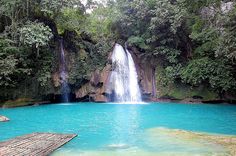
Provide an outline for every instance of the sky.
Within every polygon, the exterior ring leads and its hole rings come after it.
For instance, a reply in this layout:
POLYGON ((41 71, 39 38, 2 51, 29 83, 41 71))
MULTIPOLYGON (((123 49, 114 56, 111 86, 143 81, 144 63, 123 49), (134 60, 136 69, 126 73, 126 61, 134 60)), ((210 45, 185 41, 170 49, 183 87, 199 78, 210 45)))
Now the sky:
MULTIPOLYGON (((106 3, 106 0, 93 0, 96 1, 100 3, 106 3)), ((81 0, 81 2, 85 5, 87 2, 87 0, 81 0)))
MULTIPOLYGON (((103 4, 105 4, 107 0, 92 0, 103 4)), ((86 5, 87 1, 88 0, 81 0, 82 4, 85 5, 86 5)), ((94 10, 92 9, 88 9, 87 8, 86 13, 90 13, 94 10)))

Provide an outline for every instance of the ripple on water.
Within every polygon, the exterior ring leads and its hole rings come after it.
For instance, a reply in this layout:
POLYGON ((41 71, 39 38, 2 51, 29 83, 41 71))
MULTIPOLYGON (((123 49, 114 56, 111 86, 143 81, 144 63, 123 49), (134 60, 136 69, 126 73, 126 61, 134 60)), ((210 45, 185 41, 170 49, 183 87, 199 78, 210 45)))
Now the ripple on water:
MULTIPOLYGON (((236 148, 234 143, 224 136, 215 138, 210 134, 199 133, 202 135, 198 135, 191 131, 236 135, 236 117, 235 119, 236 106, 226 105, 200 105, 196 104, 192 105, 185 104, 163 103, 157 103, 145 105, 139 105, 131 104, 127 105, 83 103, 74 103, 67 105, 49 105, 25 107, 10 109, 0 109, 0 114, 8 117, 12 120, 7 123, 0 123, 0 141, 35 132, 74 133, 80 135, 74 139, 53 154, 56 155, 107 155, 111 156, 116 155, 120 156, 133 155, 137 156, 150 155, 160 155, 181 156, 186 155, 191 156, 220 155, 229 156, 236 148), (173 129, 163 128, 159 127, 168 127, 173 129), (183 129, 189 131, 177 130, 177 129, 183 129)), ((233 156, 236 156, 235 152, 233 156)))

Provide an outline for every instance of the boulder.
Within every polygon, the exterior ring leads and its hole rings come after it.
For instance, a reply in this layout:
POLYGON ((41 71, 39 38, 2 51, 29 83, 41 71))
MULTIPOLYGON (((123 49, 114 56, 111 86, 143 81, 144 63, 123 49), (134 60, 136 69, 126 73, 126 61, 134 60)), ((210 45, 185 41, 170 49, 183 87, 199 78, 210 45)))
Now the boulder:
POLYGON ((0 114, 0 122, 5 122, 10 121, 10 119, 4 116, 1 116, 0 114))

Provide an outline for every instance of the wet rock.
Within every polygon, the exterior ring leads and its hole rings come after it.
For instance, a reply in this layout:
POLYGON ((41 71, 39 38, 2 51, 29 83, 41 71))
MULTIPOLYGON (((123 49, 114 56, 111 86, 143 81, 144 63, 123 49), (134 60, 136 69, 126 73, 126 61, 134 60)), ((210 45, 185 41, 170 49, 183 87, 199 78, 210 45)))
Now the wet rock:
POLYGON ((10 121, 10 119, 4 116, 1 116, 0 114, 0 122, 5 122, 10 121))
POLYGON ((203 99, 203 97, 201 96, 196 95, 191 98, 195 99, 203 99))
POLYGON ((180 101, 182 103, 202 103, 202 99, 198 98, 187 98, 180 101))
POLYGON ((82 98, 90 94, 91 93, 93 88, 90 84, 91 83, 87 83, 83 85, 80 89, 76 91, 76 98, 82 98))
POLYGON ((95 87, 99 85, 100 79, 100 72, 101 71, 97 70, 92 74, 90 81, 91 85, 95 86, 95 87))

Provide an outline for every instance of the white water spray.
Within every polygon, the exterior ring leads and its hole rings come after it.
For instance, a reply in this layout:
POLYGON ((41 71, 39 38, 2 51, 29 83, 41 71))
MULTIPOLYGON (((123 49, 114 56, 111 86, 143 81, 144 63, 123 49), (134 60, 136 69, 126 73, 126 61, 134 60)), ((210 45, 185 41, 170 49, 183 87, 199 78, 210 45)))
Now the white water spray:
POLYGON ((109 89, 113 91, 115 96, 114 98, 115 102, 126 103, 138 103, 142 102, 140 90, 138 83, 138 76, 136 70, 135 64, 133 60, 131 55, 127 49, 126 48, 126 52, 121 45, 117 44, 116 43, 112 56, 112 72, 110 78, 110 80, 109 89))

